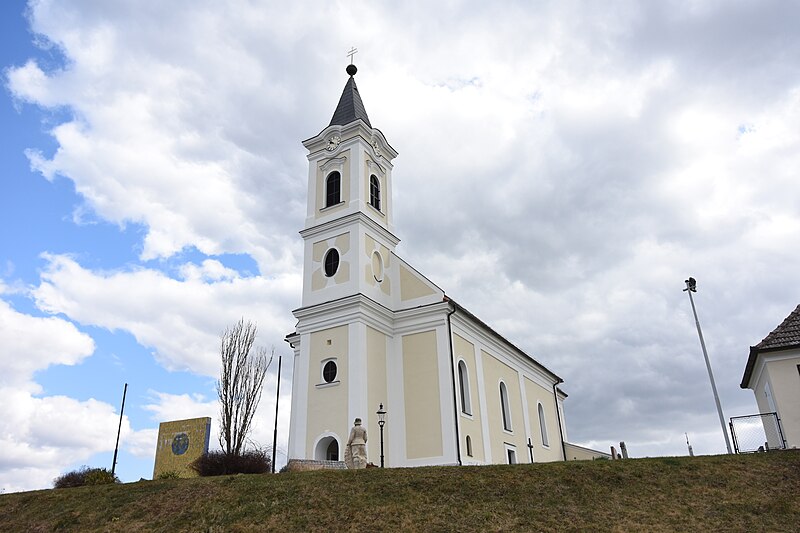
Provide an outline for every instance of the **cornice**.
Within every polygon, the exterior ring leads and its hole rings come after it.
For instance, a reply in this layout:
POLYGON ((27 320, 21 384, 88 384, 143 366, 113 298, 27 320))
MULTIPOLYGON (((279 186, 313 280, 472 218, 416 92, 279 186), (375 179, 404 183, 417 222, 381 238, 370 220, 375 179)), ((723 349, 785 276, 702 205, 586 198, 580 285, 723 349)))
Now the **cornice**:
POLYGON ((393 335, 392 321, 394 316, 391 310, 360 293, 354 295, 297 309, 293 311, 294 316, 298 319, 297 332, 299 334, 343 325, 354 322, 362 322, 388 335, 393 335))
POLYGON ((326 222, 304 229, 299 232, 301 236, 305 239, 319 235, 326 232, 344 228, 355 223, 361 223, 380 235, 394 247, 400 242, 399 238, 361 211, 357 211, 333 220, 326 222))

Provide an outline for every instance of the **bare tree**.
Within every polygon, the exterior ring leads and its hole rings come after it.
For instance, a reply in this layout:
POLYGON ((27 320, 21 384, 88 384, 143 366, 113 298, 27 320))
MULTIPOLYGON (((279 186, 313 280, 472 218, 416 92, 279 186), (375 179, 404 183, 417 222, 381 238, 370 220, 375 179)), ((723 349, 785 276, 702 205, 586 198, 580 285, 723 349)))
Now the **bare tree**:
POLYGON ((274 354, 268 354, 265 348, 252 348, 257 332, 257 327, 253 322, 242 319, 237 324, 225 330, 221 336, 221 345, 220 349, 222 366, 217 386, 217 391, 220 403, 220 414, 221 418, 219 442, 225 454, 237 456, 242 454, 247 437, 251 429, 251 424, 261 397, 263 383, 274 354))

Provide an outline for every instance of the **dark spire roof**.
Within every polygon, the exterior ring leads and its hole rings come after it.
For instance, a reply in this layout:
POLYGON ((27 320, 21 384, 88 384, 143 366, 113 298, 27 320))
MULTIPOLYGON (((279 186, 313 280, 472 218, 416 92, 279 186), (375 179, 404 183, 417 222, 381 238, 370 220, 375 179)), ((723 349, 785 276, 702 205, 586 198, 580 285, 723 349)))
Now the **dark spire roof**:
POLYGON ((744 375, 740 387, 747 388, 754 369, 758 353, 793 348, 800 346, 800 305, 798 305, 793 312, 789 314, 785 320, 757 345, 750 348, 750 352, 744 375))
POLYGON ((372 128, 353 76, 358 71, 354 65, 349 65, 346 70, 350 77, 347 82, 334 114, 329 125, 345 125, 359 119, 363 120, 368 127, 372 128))

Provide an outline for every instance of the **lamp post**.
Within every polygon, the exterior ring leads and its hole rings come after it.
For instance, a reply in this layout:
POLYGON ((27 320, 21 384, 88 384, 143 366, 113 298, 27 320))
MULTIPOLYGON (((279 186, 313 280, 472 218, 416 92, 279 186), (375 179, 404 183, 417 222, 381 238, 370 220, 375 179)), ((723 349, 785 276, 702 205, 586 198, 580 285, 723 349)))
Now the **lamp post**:
POLYGON ((683 291, 688 293, 693 312, 701 346, 710 380, 718 414, 728 453, 733 454, 731 447, 724 419, 723 413, 718 395, 712 370, 708 356, 692 295, 693 292, 696 292, 696 280, 691 277, 685 281, 686 287, 683 291))
POLYGON ((386 411, 384 411, 383 404, 381 403, 377 412, 378 419, 378 423, 380 428, 380 467, 384 469, 384 426, 386 422, 386 411))

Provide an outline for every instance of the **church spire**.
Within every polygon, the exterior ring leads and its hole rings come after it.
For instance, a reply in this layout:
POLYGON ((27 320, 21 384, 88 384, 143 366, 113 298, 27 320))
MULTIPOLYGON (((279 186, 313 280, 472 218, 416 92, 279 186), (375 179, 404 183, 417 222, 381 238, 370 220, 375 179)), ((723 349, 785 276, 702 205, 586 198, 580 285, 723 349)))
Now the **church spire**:
POLYGON ((372 127, 367 114, 354 79, 357 69, 355 65, 351 64, 347 67, 346 72, 350 75, 329 126, 336 125, 343 126, 361 118, 368 127, 372 127))

